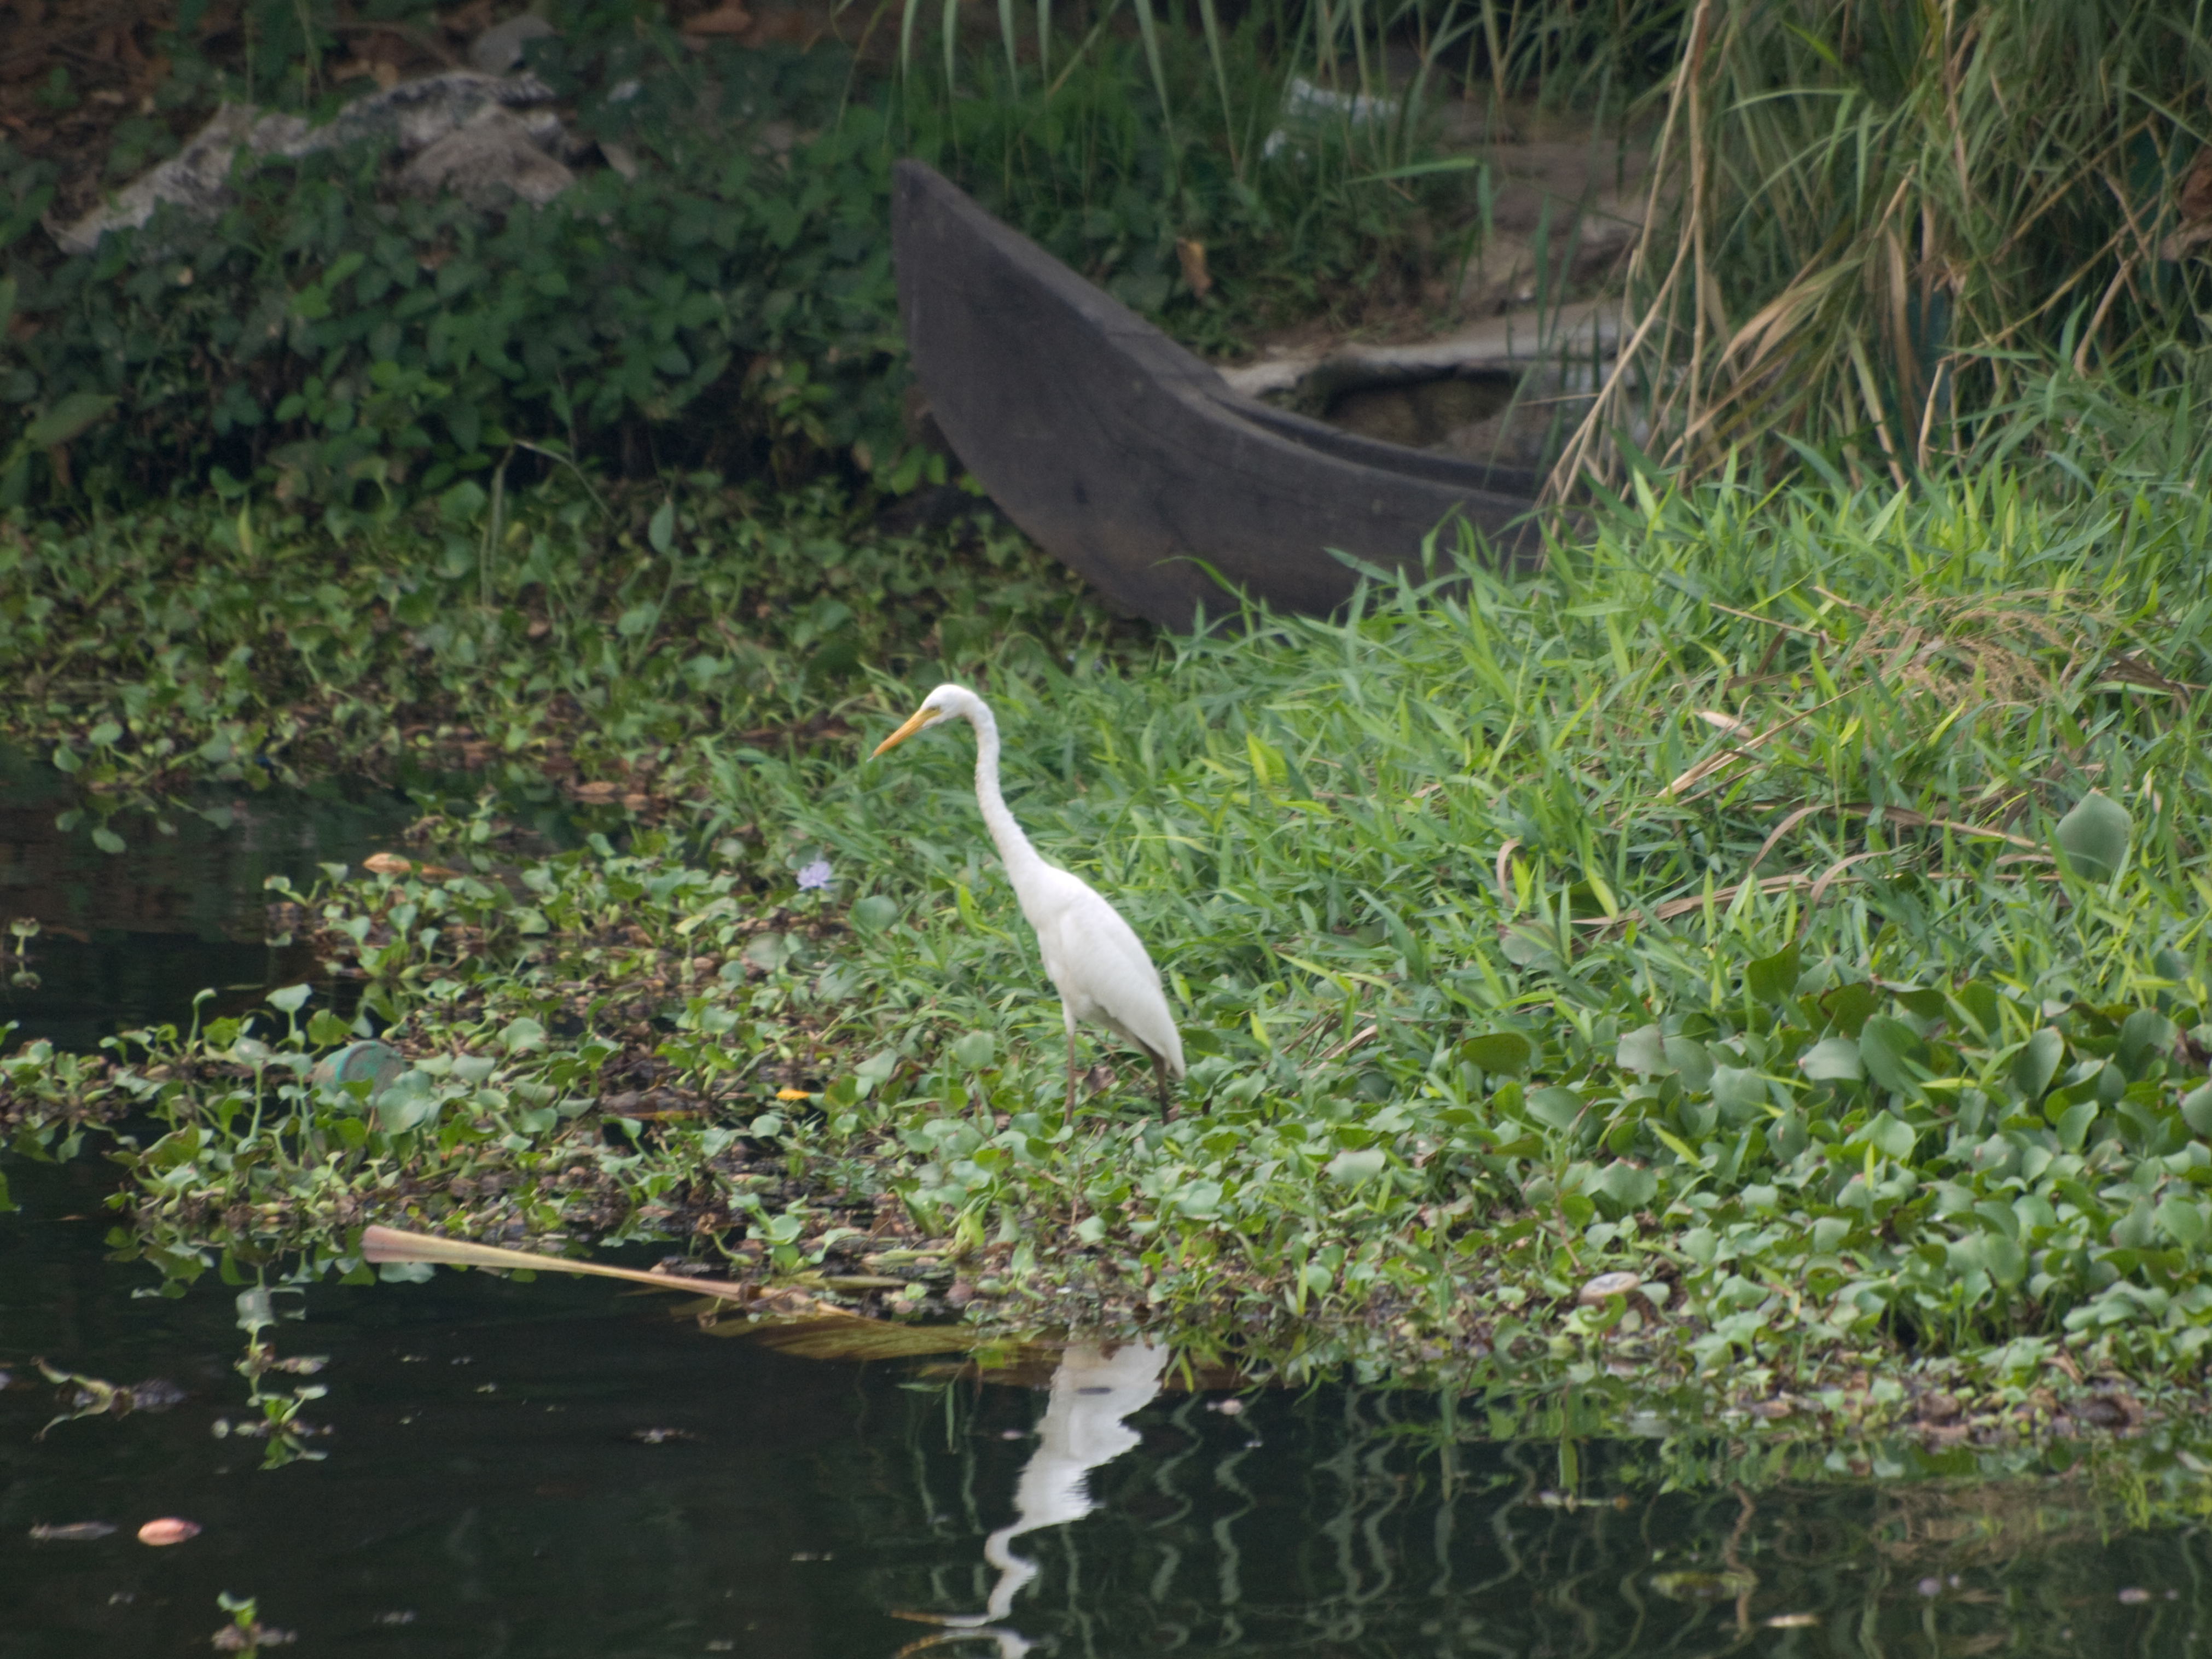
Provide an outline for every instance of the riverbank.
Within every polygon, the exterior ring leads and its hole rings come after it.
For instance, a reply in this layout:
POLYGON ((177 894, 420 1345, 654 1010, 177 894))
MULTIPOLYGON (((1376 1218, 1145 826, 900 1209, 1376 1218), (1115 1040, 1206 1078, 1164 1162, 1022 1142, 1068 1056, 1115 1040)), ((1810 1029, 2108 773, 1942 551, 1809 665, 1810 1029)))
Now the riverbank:
POLYGON ((483 797, 444 802, 392 856, 274 900, 326 966, 257 1020, 138 1038, 89 1063, 27 1049, 7 1063, 3 1106, 20 1147, 82 1114, 127 1114, 118 1240, 180 1281, 214 1268, 353 1273, 368 1221, 547 1248, 652 1242, 759 1282, 777 1306, 963 1320, 983 1331, 1144 1325, 1261 1373, 1356 1363, 1404 1378, 1624 1376, 1804 1424, 1902 1420, 1936 1442, 2048 1434, 2069 1407, 2123 1427, 2197 1369, 2212 1309, 2203 891, 2204 507, 2179 483, 2053 497, 1996 474, 1912 491, 1655 494, 1536 577, 1380 592, 1339 623, 1256 618, 1238 636, 1174 641, 1115 623, 1012 543, 870 541, 823 513, 769 521, 698 501, 637 514, 550 497, 369 526, 337 558, 319 526, 156 523, 11 545, 7 726, 124 803, 183 777, 350 765, 425 739, 474 755, 483 797), (1007 735, 1009 799, 1042 848, 1115 897, 1163 963, 1193 1068, 1163 1125, 1129 1057, 1085 1037, 1082 1105, 1066 1122, 1060 1012, 975 811, 964 731, 862 759, 932 683, 955 676, 991 696, 1007 735), (373 1035, 410 1067, 375 1103, 311 1079, 316 1058, 373 1035), (585 848, 554 854, 514 831, 511 801, 558 795, 587 815, 585 848))

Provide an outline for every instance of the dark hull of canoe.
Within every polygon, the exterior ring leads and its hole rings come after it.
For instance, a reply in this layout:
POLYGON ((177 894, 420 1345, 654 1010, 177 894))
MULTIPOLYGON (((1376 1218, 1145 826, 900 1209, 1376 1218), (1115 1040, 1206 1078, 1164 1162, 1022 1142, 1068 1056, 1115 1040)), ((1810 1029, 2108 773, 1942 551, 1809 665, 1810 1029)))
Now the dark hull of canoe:
POLYGON ((1348 599, 1358 578, 1337 552, 1389 570, 1418 564, 1425 537, 1449 548, 1464 522, 1501 562, 1534 562, 1541 541, 1530 520, 1532 478, 1358 437, 1235 394, 1210 367, 993 216, 926 165, 902 161, 896 174, 894 246, 902 325, 930 411, 963 462, 1022 530, 1122 606, 1173 629, 1234 609, 1238 589, 1284 611, 1325 614, 1348 599))

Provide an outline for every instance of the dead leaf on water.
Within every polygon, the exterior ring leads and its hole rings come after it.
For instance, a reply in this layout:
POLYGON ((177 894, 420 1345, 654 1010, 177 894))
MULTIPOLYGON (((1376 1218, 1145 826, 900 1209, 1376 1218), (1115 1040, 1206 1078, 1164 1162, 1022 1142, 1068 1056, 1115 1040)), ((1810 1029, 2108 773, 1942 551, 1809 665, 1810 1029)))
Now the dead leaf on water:
POLYGON ((411 875, 426 878, 454 878, 462 872, 443 866, 410 860, 401 855, 380 852, 371 854, 363 860, 363 869, 371 873, 402 877, 411 875))
POLYGON ((988 1340, 983 1333, 964 1326, 916 1325, 840 1316, 750 1325, 725 1324, 713 1328, 714 1335, 746 1335, 775 1352, 809 1358, 843 1360, 892 1359, 969 1352, 988 1340))

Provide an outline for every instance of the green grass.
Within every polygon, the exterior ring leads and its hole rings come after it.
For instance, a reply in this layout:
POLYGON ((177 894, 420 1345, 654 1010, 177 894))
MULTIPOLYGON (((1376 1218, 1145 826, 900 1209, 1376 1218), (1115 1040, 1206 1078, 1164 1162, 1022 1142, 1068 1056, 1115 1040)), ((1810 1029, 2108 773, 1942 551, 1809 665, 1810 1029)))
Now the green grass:
MULTIPOLYGON (((459 876, 347 877, 303 903, 343 974, 289 1024, 221 1029, 70 1083, 40 1053, 10 1062, 10 1112, 27 1140, 53 1139, 72 1108, 135 1102, 176 1127, 132 1159, 134 1237, 179 1277, 232 1255, 348 1268, 361 1220, 605 1238, 719 1237, 784 1279, 885 1260, 933 1307, 956 1273, 994 1321, 1147 1320, 1278 1364, 1358 1356, 1399 1369, 1486 1367, 1561 1377, 1611 1364, 1824 1399, 1864 1364, 1926 1368, 1994 1408, 2031 1399, 2053 1363, 2154 1379, 2187 1373, 2211 1331, 2212 1158, 2203 740, 2212 613, 2200 580, 2212 518, 2199 491, 2147 483, 2054 501, 1996 473, 1918 492, 1653 493, 1539 577, 1370 592, 1360 614, 1109 653, 1003 645, 976 676, 1006 731, 1008 796, 1041 847, 1116 898, 1166 969, 1194 1064, 1177 1121, 1159 1124, 1134 1066, 1064 1123, 1059 1012, 974 810, 965 732, 934 734, 877 763, 859 757, 948 666, 922 653, 835 704, 854 735, 794 748, 689 720, 642 728, 684 793, 686 834, 536 860, 512 847, 492 808, 443 826, 459 876), (293 1056, 344 1038, 346 1019, 307 1018, 348 988, 425 1068, 380 1113, 295 1081, 293 1056), (2119 842, 2053 831, 2095 790, 2126 817, 2119 842), (1577 1309, 1577 1287, 1615 1269, 1639 1273, 1649 1293, 1577 1309), (820 859, 833 884, 802 893, 794 872, 820 859)), ((502 635, 495 669, 445 682, 448 720, 481 729, 532 671, 620 684, 623 658, 556 667, 524 636, 502 635)), ((638 625, 637 659, 683 661, 697 622, 638 625)), ((1059 599, 1030 618, 1036 635, 1071 625, 1059 599)))

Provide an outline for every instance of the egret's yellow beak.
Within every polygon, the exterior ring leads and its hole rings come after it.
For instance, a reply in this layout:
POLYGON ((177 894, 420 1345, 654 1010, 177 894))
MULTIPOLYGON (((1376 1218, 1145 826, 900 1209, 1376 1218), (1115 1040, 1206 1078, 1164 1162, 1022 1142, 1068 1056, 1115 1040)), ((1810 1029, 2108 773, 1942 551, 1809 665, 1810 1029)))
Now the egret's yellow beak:
POLYGON ((902 743, 925 726, 933 711, 926 708, 918 711, 901 726, 889 736, 872 751, 871 758, 877 757, 902 743))

